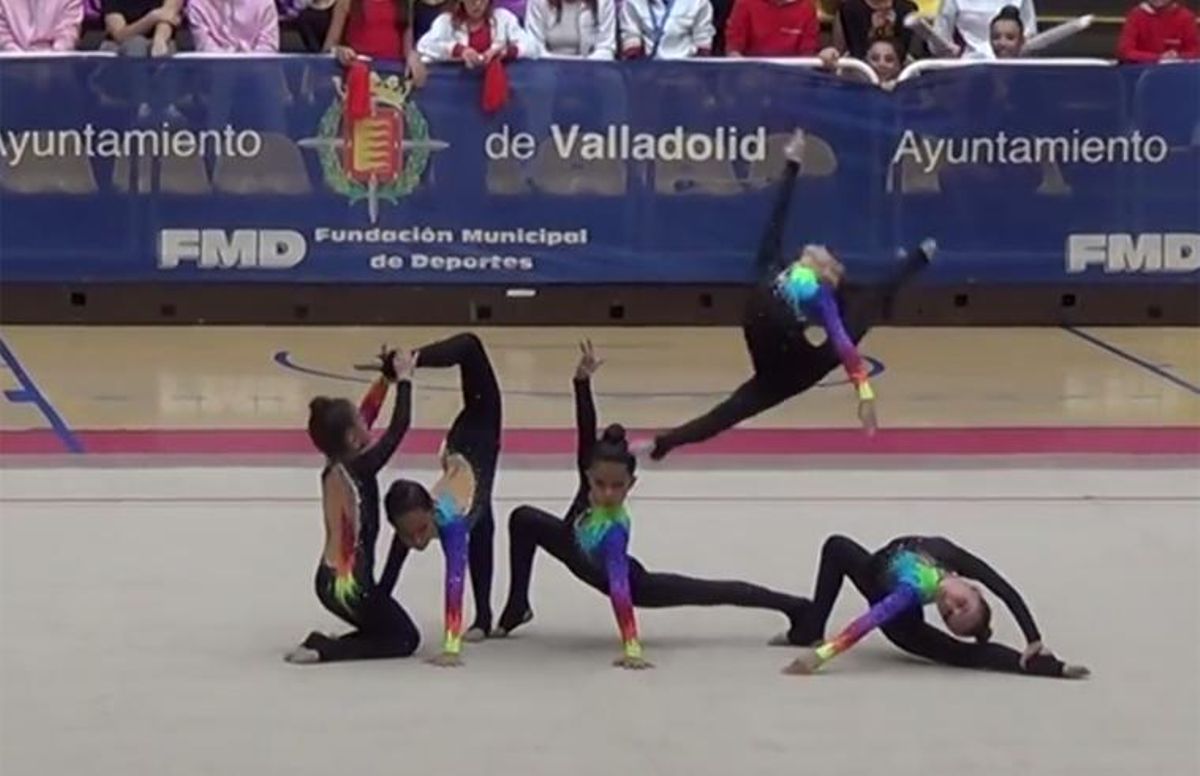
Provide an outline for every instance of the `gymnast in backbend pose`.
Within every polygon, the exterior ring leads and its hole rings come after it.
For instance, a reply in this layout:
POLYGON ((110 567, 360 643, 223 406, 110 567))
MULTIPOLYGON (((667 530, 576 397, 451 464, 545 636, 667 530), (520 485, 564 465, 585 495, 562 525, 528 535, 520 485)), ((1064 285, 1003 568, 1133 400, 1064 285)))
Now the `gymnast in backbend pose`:
POLYGON ((418 646, 420 636, 411 618, 386 589, 375 583, 373 572, 376 541, 379 529, 379 491, 376 476, 394 453, 409 426, 411 414, 411 359, 386 350, 381 356, 381 377, 374 382, 357 410, 349 400, 318 397, 311 401, 308 433, 315 447, 327 456, 321 479, 326 539, 315 582, 318 599, 333 614, 354 626, 356 630, 337 639, 314 631, 285 658, 292 663, 306 663, 410 656, 418 646), (391 419, 384 435, 371 446, 369 429, 379 413, 391 383, 397 386, 391 419))
POLYGON ((462 640, 479 641, 491 633, 492 621, 490 597, 493 568, 493 525, 492 492, 500 449, 501 415, 501 394, 492 366, 481 341, 473 334, 460 334, 421 348, 414 354, 417 367, 460 367, 463 407, 447 434, 441 455, 443 475, 431 489, 410 480, 396 480, 384 500, 388 519, 397 531, 379 585, 387 591, 393 589, 409 549, 424 550, 435 536, 440 539, 446 558, 446 629, 442 655, 433 661, 443 665, 458 665, 462 640), (462 582, 468 558, 476 609, 475 621, 464 636, 461 625, 462 582))
POLYGON ((843 282, 844 268, 823 246, 807 245, 796 260, 785 260, 782 250, 783 231, 803 155, 804 135, 798 130, 785 150, 788 159, 783 180, 758 253, 757 263, 761 279, 749 300, 744 314, 743 332, 754 370, 753 376, 708 413, 670 431, 659 433, 649 445, 651 458, 659 460, 678 447, 706 440, 812 387, 841 363, 858 393, 860 419, 869 434, 876 428, 873 392, 868 381, 867 369, 855 346, 866 335, 874 316, 894 291, 928 264, 937 245, 929 239, 920 248, 911 252, 889 280, 880 286, 862 287, 843 282), (811 322, 820 324, 827 333, 825 341, 815 346, 806 339, 805 328, 811 322))
POLYGON ((1019 593, 984 561, 944 538, 915 536, 898 537, 873 554, 849 538, 835 535, 826 540, 822 548, 813 604, 802 627, 794 630, 793 636, 804 643, 815 644, 784 670, 790 674, 811 674, 878 626, 889 640, 906 652, 948 665, 1054 677, 1080 678, 1089 674, 1085 667, 1065 664, 1044 649, 1040 633, 1029 610, 1019 593), (991 642, 991 611, 979 588, 963 578, 976 579, 1006 603, 1028 642, 1023 652, 991 642), (848 577, 871 604, 869 611, 856 619, 831 640, 822 641, 829 615, 844 578, 848 577), (923 606, 934 603, 952 636, 924 622, 923 606), (974 644, 953 636, 975 639, 974 644))
POLYGON ((808 601, 740 581, 711 581, 649 571, 627 553, 631 522, 624 502, 635 481, 636 459, 630 452, 623 427, 611 424, 597 440, 597 419, 589 382, 600 364, 589 341, 581 346, 583 353, 574 378, 578 438, 577 461, 580 484, 564 519, 530 506, 520 506, 509 516, 511 585, 508 601, 497 626, 498 635, 505 635, 532 619, 529 590, 535 552, 539 546, 565 564, 577 578, 610 597, 625 651, 614 665, 633 669, 649 667, 642 654, 633 608, 725 605, 776 610, 787 616, 794 630, 803 619, 808 601))

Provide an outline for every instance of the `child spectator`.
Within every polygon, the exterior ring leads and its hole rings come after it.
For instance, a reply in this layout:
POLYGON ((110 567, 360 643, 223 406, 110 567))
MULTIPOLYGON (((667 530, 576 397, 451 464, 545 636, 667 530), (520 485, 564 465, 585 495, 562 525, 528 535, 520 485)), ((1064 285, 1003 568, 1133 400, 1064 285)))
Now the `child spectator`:
POLYGON ((1134 7, 1127 15, 1119 40, 1117 50, 1118 60, 1127 63, 1145 63, 1200 58, 1200 40, 1198 40, 1196 15, 1176 0, 1148 0, 1134 7))
POLYGON ((680 59, 699 56, 707 56, 711 53, 715 31, 712 6, 709 0, 623 0, 620 15, 621 50, 623 58, 680 59))
POLYGON ((188 0, 187 12, 197 51, 209 53, 273 53, 279 51, 279 19, 278 10, 274 0, 188 0))
POLYGON ((879 79, 881 88, 890 90, 894 88, 904 62, 898 42, 895 38, 879 38, 872 42, 867 52, 866 61, 879 79))
POLYGON ((439 16, 430 29, 417 43, 418 52, 425 61, 446 62, 454 61, 463 62, 469 69, 489 64, 494 59, 507 60, 536 56, 537 46, 524 31, 515 15, 505 9, 493 7, 492 0, 457 0, 453 11, 439 16))
MULTIPOLYGON (((935 32, 947 41, 958 40, 962 45, 962 56, 969 58, 992 58, 990 35, 992 21, 1004 7, 1010 4, 1010 0, 944 0, 934 23, 935 32)), ((1037 33, 1036 13, 1033 0, 1020 0, 1019 11, 1025 39, 1030 38, 1037 33)))
POLYGON ((727 57, 802 57, 815 55, 819 49, 820 24, 813 0, 735 0, 726 30, 725 45, 727 57))
POLYGON ((0 51, 28 52, 45 51, 71 51, 75 49, 79 39, 83 20, 83 0, 0 0, 0 51))
POLYGON ((996 59, 1020 58, 1025 42, 1025 36, 1019 9, 1014 6, 1005 6, 991 22, 990 43, 992 51, 996 59))
POLYGON ((537 44, 541 52, 558 56, 581 57, 590 59, 611 60, 616 56, 616 9, 614 0, 527 0, 525 26, 529 35, 537 44))
POLYGON ((834 47, 842 54, 865 60, 869 49, 874 41, 881 39, 892 39, 898 47, 902 60, 908 56, 913 46, 913 33, 903 22, 909 14, 918 12, 918 6, 911 0, 846 0, 840 4, 835 17, 833 31, 834 47))
POLYGON ((174 38, 176 29, 181 24, 183 0, 103 0, 101 7, 106 39, 100 50, 118 51, 125 55, 162 57, 175 52, 174 38))

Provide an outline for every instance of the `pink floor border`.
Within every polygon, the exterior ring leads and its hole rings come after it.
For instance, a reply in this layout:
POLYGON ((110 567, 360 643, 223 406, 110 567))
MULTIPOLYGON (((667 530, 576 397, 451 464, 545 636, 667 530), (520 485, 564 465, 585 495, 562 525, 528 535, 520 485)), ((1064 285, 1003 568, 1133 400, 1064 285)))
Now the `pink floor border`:
MULTIPOLYGON (((1200 455, 1200 426, 1156 427, 1080 427, 916 428, 887 429, 870 438, 857 429, 736 429, 700 445, 680 449, 675 456, 779 455, 989 455, 1068 454, 1200 455)), ((153 430, 79 430, 74 433, 87 455, 148 454, 187 455, 265 455, 311 453, 311 447, 304 430, 278 429, 153 430)), ((576 445, 574 429, 509 429, 504 432, 503 447, 506 453, 529 455, 563 455, 573 453, 576 445)), ((66 449, 62 440, 50 429, 0 431, 0 455, 62 455, 66 449)), ((410 454, 433 454, 439 449, 445 431, 415 428, 407 434, 401 449, 410 454)), ((632 439, 650 434, 631 432, 632 439)))

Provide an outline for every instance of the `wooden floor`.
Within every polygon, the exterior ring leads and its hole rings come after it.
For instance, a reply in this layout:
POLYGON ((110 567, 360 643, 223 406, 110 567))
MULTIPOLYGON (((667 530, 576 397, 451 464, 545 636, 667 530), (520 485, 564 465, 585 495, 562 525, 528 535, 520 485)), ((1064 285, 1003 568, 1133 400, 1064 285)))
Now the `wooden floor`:
MULTIPOLYGON (((9 327, 0 329, 4 367, 0 372, 6 400, 0 403, 0 437, 5 453, 60 449, 63 438, 153 432, 298 432, 303 428, 308 400, 316 394, 360 396, 366 379, 351 366, 368 359, 382 343, 411 348, 450 332, 436 329, 9 327)), ((873 360, 881 425, 886 429, 1058 429, 1150 427, 1194 431, 1200 424, 1200 331, 1193 329, 881 329, 868 336, 862 351, 873 360)), ((481 329, 505 392, 505 428, 511 431, 566 430, 573 424, 570 384, 579 338, 590 335, 606 361, 595 382, 602 416, 634 428, 655 429, 673 425, 706 410, 748 375, 748 361, 737 329, 624 329, 588 331, 568 329, 481 329)), ((856 425, 854 396, 839 372, 819 388, 745 424, 748 430, 852 429, 856 425)), ((415 427, 444 430, 459 407, 456 372, 424 369, 417 377, 415 427)))

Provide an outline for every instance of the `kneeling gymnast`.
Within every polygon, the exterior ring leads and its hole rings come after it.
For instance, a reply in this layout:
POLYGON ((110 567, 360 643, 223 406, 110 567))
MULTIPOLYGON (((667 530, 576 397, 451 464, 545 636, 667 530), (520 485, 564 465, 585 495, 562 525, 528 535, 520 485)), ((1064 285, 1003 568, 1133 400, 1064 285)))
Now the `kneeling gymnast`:
POLYGON ((574 381, 578 438, 577 459, 579 485, 572 504, 563 519, 531 506, 521 506, 512 513, 509 524, 511 573, 511 592, 498 624, 498 635, 506 635, 532 619, 529 590, 535 553, 539 546, 559 560, 580 580, 610 597, 623 643, 623 655, 613 664, 632 669, 649 667, 638 639, 634 607, 652 608, 725 605, 775 610, 787 616, 794 631, 798 628, 809 605, 808 601, 741 581, 713 581, 649 571, 627 553, 631 520, 624 501, 635 482, 636 459, 630 451, 623 427, 615 424, 608 426, 598 440, 596 413, 589 381, 600 365, 590 342, 584 342, 574 381))
POLYGON ((327 456, 321 483, 326 540, 315 578, 316 595, 326 609, 356 629, 340 638, 314 631, 285 658, 292 663, 308 663, 410 656, 419 647, 419 633, 409 614, 390 596, 390 586, 376 585, 373 566, 379 527, 379 495, 377 475, 396 450, 410 423, 412 394, 412 359, 386 350, 381 356, 382 376, 372 384, 358 411, 348 400, 317 397, 310 404, 308 432, 314 446, 327 456), (391 419, 383 436, 372 445, 369 431, 393 382, 397 387, 391 419))

